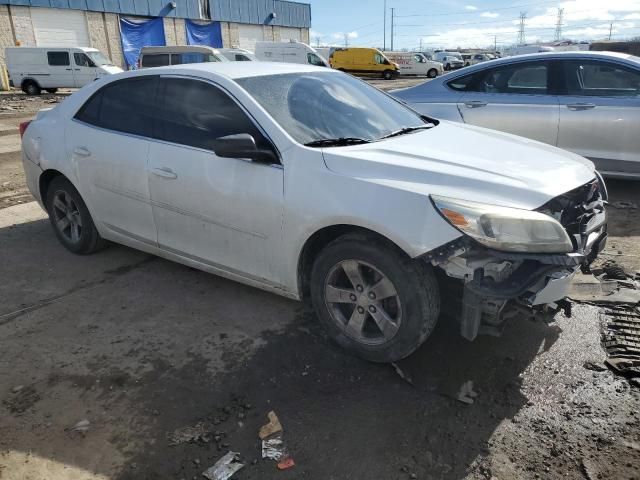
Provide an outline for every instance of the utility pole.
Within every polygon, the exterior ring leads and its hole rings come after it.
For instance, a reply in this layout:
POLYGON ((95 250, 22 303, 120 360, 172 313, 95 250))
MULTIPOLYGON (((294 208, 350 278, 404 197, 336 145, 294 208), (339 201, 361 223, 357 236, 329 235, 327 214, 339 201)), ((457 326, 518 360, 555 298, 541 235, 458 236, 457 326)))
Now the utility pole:
POLYGON ((610 27, 608 39, 610 41, 612 36, 612 32, 613 22, 611 22, 610 25, 610 27))
POLYGON ((344 41, 345 47, 348 47, 349 46, 348 39, 349 34, 348 33, 344 33, 344 41))
POLYGON ((320 37, 318 36, 315 37, 316 42, 316 46, 319 47, 320 45, 320 37))
POLYGON ((526 16, 527 16, 526 12, 521 12, 520 15, 520 23, 518 37, 518 44, 521 45, 525 45, 526 41, 525 40, 525 26, 526 16))
POLYGON ((563 20, 564 8, 558 8, 557 19, 557 21, 555 33, 555 39, 556 41, 560 41, 562 37, 562 30, 563 20))
POLYGON ((497 37, 498 36, 494 35, 494 52, 497 52, 497 37))
POLYGON ((394 51, 394 15, 395 8, 392 7, 391 10, 391 36, 390 43, 391 51, 394 51))
POLYGON ((420 44, 419 49, 420 52, 423 52, 423 38, 421 36, 420 40, 420 44))
POLYGON ((383 51, 386 50, 386 20, 387 6, 386 8, 387 3, 386 0, 384 0, 384 4, 383 9, 384 7, 383 18, 383 51))

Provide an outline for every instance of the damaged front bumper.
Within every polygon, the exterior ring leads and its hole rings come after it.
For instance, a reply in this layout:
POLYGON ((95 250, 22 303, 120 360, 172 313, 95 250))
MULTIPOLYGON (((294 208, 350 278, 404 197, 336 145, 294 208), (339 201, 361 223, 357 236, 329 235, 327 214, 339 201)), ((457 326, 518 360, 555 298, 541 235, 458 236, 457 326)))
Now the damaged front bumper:
POLYGON ((461 320, 461 335, 472 341, 480 333, 499 335, 506 320, 517 315, 534 316, 554 314, 560 309, 568 309, 565 299, 568 293, 573 277, 578 270, 587 271, 590 264, 605 247, 607 238, 606 213, 604 207, 606 191, 598 185, 599 179, 554 199, 537 210, 555 217, 564 226, 574 245, 574 252, 564 254, 508 253, 487 248, 464 236, 425 255, 424 259, 436 267, 448 278, 462 280, 461 310, 457 313, 461 320))

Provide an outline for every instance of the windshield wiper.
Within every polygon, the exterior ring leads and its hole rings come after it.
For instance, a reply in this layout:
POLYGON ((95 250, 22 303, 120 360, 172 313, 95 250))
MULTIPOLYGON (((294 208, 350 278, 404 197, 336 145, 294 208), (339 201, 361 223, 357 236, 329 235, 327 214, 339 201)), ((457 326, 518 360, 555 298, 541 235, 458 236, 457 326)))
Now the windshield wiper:
POLYGON ((321 147, 342 146, 362 144, 366 143, 370 143, 371 141, 366 139, 354 137, 341 137, 339 138, 321 139, 309 142, 304 144, 305 146, 312 147, 321 147))
POLYGON ((381 137, 379 140, 407 134, 415 131, 432 128, 435 125, 431 124, 419 126, 413 127, 406 127, 395 131, 391 133, 381 137))

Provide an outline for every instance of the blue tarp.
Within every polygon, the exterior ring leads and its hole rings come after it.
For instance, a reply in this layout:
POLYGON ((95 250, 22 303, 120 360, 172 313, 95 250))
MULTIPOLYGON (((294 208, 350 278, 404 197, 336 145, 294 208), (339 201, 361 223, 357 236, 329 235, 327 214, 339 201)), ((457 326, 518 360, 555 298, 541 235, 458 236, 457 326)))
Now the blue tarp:
POLYGON ((223 44, 222 42, 221 27, 220 22, 197 23, 191 20, 187 19, 185 20, 187 45, 203 45, 218 48, 222 48, 223 44))
POLYGON ((126 63, 129 68, 136 68, 141 48, 145 46, 166 46, 163 19, 157 18, 139 22, 136 22, 120 17, 120 26, 122 46, 126 63))

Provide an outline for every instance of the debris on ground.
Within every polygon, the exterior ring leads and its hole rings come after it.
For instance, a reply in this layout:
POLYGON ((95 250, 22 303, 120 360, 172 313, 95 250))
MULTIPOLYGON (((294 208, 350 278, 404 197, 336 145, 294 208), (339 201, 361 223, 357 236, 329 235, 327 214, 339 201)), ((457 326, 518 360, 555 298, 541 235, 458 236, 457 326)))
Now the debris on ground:
POLYGON ((596 372, 602 372, 607 370, 607 367, 601 363, 590 361, 586 361, 588 362, 584 362, 583 367, 588 370, 596 372))
POLYGON ((240 453, 230 451, 221 458, 211 467, 201 474, 209 480, 226 480, 232 477, 239 470, 245 466, 240 460, 240 453))
POLYGON ((89 419, 85 419, 78 422, 74 425, 71 427, 66 428, 65 430, 71 432, 78 432, 83 434, 85 433, 90 429, 91 425, 89 419))
POLYGON ((269 422, 261 427, 259 431, 259 437, 262 441, 262 458, 267 458, 277 462, 277 468, 281 470, 292 468, 295 464, 289 453, 286 445, 283 439, 283 431, 282 426, 275 412, 271 410, 268 414, 269 422))
POLYGON ((616 372, 632 376, 640 376, 640 307, 612 306, 601 312, 602 336, 602 343, 608 357, 606 361, 616 372))
POLYGON ((401 369, 397 363, 393 362, 391 364, 398 376, 406 382, 411 385, 414 386, 414 384, 412 378, 401 369))
POLYGON ((11 413, 20 415, 25 412, 33 406, 36 402, 40 400, 40 397, 34 387, 19 385, 14 388, 8 398, 2 401, 3 403, 11 413))
POLYGON ((170 442, 169 445, 173 446, 188 443, 210 443, 213 435, 212 426, 204 422, 198 422, 196 425, 179 428, 167 435, 170 442))
POLYGON ((632 202, 620 201, 615 202, 609 203, 609 206, 619 209, 637 209, 638 205, 632 202))
POLYGON ((640 303, 640 286, 634 278, 626 274, 623 268, 616 267, 611 263, 599 269, 594 269, 592 274, 579 274, 574 277, 567 297, 576 302, 587 303, 597 305, 629 304, 634 305, 640 303))
POLYGON ((456 399, 461 402, 468 404, 474 404, 475 399, 479 394, 473 390, 473 383, 470 379, 469 381, 463 383, 457 395, 456 399))

